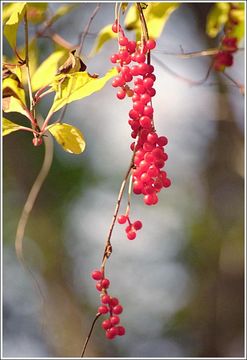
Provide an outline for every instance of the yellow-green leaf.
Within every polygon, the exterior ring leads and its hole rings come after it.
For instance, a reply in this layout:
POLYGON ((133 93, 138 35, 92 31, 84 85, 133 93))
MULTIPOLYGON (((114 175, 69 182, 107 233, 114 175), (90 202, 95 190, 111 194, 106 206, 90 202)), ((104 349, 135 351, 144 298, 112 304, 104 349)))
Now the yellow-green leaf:
POLYGON ((83 135, 80 130, 75 127, 65 123, 57 123, 51 125, 47 128, 50 132, 55 138, 58 143, 62 146, 64 150, 70 153, 77 154, 79 154, 83 152, 85 148, 86 144, 83 135))
POLYGON ((32 87, 33 91, 35 91, 44 86, 49 84, 53 81, 57 71, 58 67, 64 62, 68 55, 68 51, 64 49, 65 50, 60 50, 53 53, 40 65, 32 77, 31 81, 32 83, 32 87))
POLYGON ((45 20, 46 16, 46 12, 48 7, 48 3, 29 3, 28 1, 27 6, 27 15, 28 21, 30 21, 35 24, 37 24, 45 20))
POLYGON ((10 134, 12 132, 20 130, 22 127, 20 125, 16 124, 5 118, 3 118, 2 121, 2 135, 4 136, 10 134))
POLYGON ((117 38, 117 34, 112 31, 112 24, 110 24, 101 29, 97 37, 94 45, 92 50, 90 54, 90 56, 94 56, 97 52, 99 52, 105 43, 106 42, 112 39, 117 38))
MULTIPOLYGON (((160 3, 155 2, 151 3, 145 3, 149 6, 143 10, 147 25, 150 38, 154 38, 154 39, 158 38, 161 34, 165 25, 168 20, 170 16, 180 5, 179 3, 166 2, 160 3)), ((125 25, 126 29, 131 30, 135 30, 136 32, 137 38, 140 38, 141 32, 141 26, 139 18, 139 13, 136 4, 133 4, 130 8, 126 16, 125 25)))
POLYGON ((24 105, 25 103, 25 93, 23 88, 17 78, 8 77, 3 80, 2 88, 3 86, 3 94, 5 97, 12 96, 19 98, 24 105))
POLYGON ((214 3, 210 10, 207 17, 206 27, 206 31, 209 36, 213 38, 216 37, 221 30, 223 26, 228 20, 229 17, 230 3, 223 2, 214 3))
POLYGON ((100 78, 96 78, 91 76, 86 72, 78 72, 71 74, 61 75, 57 76, 57 80, 52 84, 53 89, 56 93, 54 101, 50 112, 56 112, 68 103, 81 99, 90 95, 95 92, 99 91, 104 87, 108 80, 117 75, 117 70, 114 68, 109 71, 104 76, 100 78))
POLYGON ((5 24, 4 29, 4 34, 8 41, 10 45, 13 49, 16 47, 16 40, 19 23, 22 21, 24 14, 26 10, 26 2, 18 2, 20 3, 15 3, 12 9, 11 15, 5 24))
POLYGON ((2 105, 3 111, 7 113, 10 112, 17 112, 27 116, 27 110, 24 104, 17 98, 13 96, 9 96, 11 97, 6 97, 2 99, 2 105))

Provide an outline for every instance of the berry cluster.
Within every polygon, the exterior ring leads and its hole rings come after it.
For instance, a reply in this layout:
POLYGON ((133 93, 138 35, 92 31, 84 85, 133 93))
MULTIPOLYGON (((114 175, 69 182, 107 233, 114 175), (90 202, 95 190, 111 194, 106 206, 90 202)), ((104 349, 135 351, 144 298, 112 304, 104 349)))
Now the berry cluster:
POLYGON ((102 322, 102 327, 106 332, 106 337, 111 340, 117 336, 123 336, 125 333, 125 328, 118 323, 120 323, 120 319, 118 315, 122 313, 123 307, 119 303, 118 298, 108 295, 107 290, 109 287, 110 283, 109 279, 105 278, 103 272, 99 270, 94 270, 91 275, 93 279, 97 281, 96 285, 96 289, 101 293, 101 301, 102 305, 98 307, 98 313, 104 315, 109 313, 110 317, 102 322))
MULTIPOLYGON (((164 150, 164 146, 169 142, 165 136, 158 136, 154 128, 153 117, 154 110, 152 104, 152 98, 157 93, 153 87, 156 78, 154 74, 154 68, 150 63, 150 51, 156 47, 156 42, 152 39, 141 42, 130 41, 125 35, 120 25, 116 21, 112 27, 113 32, 118 33, 119 52, 111 56, 112 63, 117 64, 118 76, 116 76, 112 83, 112 87, 118 87, 117 97, 121 100, 127 96, 132 98, 133 103, 132 108, 129 112, 129 124, 132 130, 131 137, 137 140, 131 144, 130 148, 134 152, 133 173, 133 193, 144 195, 144 203, 148 205, 154 205, 158 202, 158 198, 157 194, 163 187, 167 188, 171 185, 171 181, 167 176, 166 172, 162 170, 168 157, 164 150), (130 84, 133 80, 132 88, 130 84)), ((123 224, 128 220, 129 224, 126 229, 128 239, 133 240, 136 236, 136 230, 140 230, 139 222, 131 223, 128 216, 121 215, 118 219, 119 223, 123 224)))
POLYGON ((124 223, 128 222, 128 224, 125 230, 127 235, 127 238, 130 240, 134 240, 136 237, 136 231, 140 230, 142 227, 142 222, 138 220, 132 223, 131 222, 128 215, 120 215, 118 218, 118 223, 121 224, 126 224, 124 223))
POLYGON ((238 41, 237 37, 233 36, 232 35, 235 26, 238 25, 238 21, 233 15, 232 9, 233 10, 235 9, 234 4, 230 4, 229 15, 229 19, 224 28, 224 35, 222 40, 221 41, 220 51, 214 56, 214 61, 213 66, 216 71, 224 71, 225 67, 229 67, 233 65, 233 53, 237 51, 238 49, 238 41))

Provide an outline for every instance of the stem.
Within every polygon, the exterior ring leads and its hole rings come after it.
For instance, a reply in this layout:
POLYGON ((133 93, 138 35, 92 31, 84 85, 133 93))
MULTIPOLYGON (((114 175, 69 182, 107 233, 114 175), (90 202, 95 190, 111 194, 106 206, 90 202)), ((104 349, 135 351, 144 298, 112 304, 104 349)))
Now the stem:
POLYGON ((98 3, 91 15, 88 21, 88 22, 85 27, 84 31, 81 33, 80 38, 79 46, 77 51, 79 56, 81 54, 85 39, 87 35, 92 22, 94 18, 97 14, 100 8, 101 5, 102 4, 98 3))
POLYGON ((48 124, 50 120, 53 115, 53 111, 49 111, 49 112, 43 124, 41 129, 41 133, 44 133, 48 124))
POLYGON ((101 315, 101 313, 97 313, 92 323, 90 330, 83 346, 83 348, 81 354, 81 358, 84 357, 85 352, 89 341, 93 330, 95 324, 97 320, 101 315))
POLYGON ((131 199, 132 186, 133 182, 133 175, 131 174, 129 181, 128 195, 128 199, 126 211, 125 215, 127 215, 128 216, 130 211, 131 199))
POLYGON ((235 80, 228 74, 226 72, 222 72, 223 75, 235 85, 238 87, 241 94, 242 95, 244 96, 245 92, 244 85, 241 84, 235 80))
MULTIPOLYGON (((150 38, 149 37, 148 29, 144 14, 143 13, 142 7, 141 7, 140 3, 136 3, 139 13, 141 25, 142 27, 142 31, 144 36, 144 40, 146 41, 150 38)), ((148 51, 147 56, 147 63, 150 64, 151 60, 151 55, 150 51, 148 51)))
POLYGON ((29 93, 30 108, 30 112, 34 115, 33 110, 33 97, 32 92, 31 79, 29 63, 29 51, 28 46, 29 48, 28 35, 28 25, 27 14, 27 10, 24 15, 25 33, 25 62, 27 73, 27 78, 29 93))

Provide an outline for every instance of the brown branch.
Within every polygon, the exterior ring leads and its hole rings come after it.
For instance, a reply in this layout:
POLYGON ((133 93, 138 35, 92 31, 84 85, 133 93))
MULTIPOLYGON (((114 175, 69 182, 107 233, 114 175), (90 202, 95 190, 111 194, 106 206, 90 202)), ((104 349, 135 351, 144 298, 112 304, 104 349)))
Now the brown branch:
POLYGON ((228 74, 225 71, 221 73, 236 86, 238 87, 241 94, 242 95, 244 96, 245 94, 245 90, 244 85, 239 83, 239 82, 234 79, 228 74))
POLYGON ((98 3, 91 15, 88 21, 88 22, 85 27, 83 32, 80 34, 80 38, 78 47, 77 51, 79 56, 81 54, 85 40, 92 22, 97 14, 100 8, 101 4, 99 3, 98 3))
POLYGON ((210 66, 209 66, 205 76, 200 80, 197 81, 189 79, 178 74, 166 65, 157 57, 153 55, 153 58, 154 56, 156 62, 164 69, 172 75, 181 80, 187 83, 187 84, 196 86, 197 85, 201 85, 205 82, 207 81, 211 72, 213 64, 213 62, 211 62, 210 66))
POLYGON ((101 316, 101 313, 97 313, 92 323, 90 330, 83 346, 81 354, 81 358, 84 357, 85 352, 89 341, 94 327, 98 318, 101 316))
MULTIPOLYGON (((140 4, 141 3, 136 3, 138 11, 139 11, 140 20, 144 37, 144 39, 146 42, 149 38, 148 28, 147 25, 144 14, 143 15, 143 10, 140 4)), ((150 51, 148 51, 147 56, 147 63, 150 64, 151 60, 151 55, 150 51)))

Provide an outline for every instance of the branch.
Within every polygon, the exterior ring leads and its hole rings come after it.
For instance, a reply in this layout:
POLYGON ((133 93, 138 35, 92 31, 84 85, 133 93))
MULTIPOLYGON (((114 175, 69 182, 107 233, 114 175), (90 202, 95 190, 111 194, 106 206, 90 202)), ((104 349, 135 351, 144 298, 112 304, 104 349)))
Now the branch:
POLYGON ((80 35, 80 39, 77 52, 79 56, 81 54, 84 43, 84 42, 89 31, 89 29, 93 20, 97 14, 100 8, 101 4, 99 3, 98 3, 91 15, 83 31, 80 35))
POLYGON ((225 71, 221 73, 236 86, 238 87, 241 94, 242 95, 244 96, 245 94, 245 90, 244 85, 239 83, 239 82, 235 80, 228 74, 225 71))

